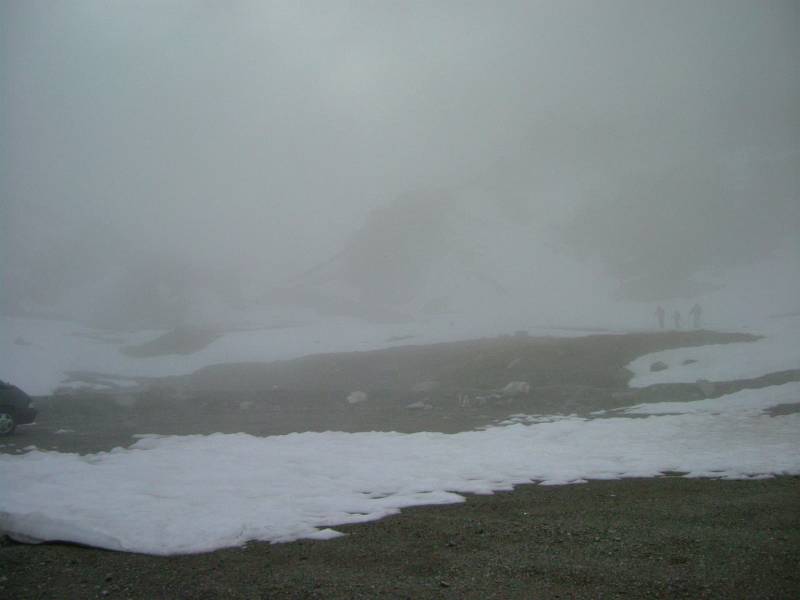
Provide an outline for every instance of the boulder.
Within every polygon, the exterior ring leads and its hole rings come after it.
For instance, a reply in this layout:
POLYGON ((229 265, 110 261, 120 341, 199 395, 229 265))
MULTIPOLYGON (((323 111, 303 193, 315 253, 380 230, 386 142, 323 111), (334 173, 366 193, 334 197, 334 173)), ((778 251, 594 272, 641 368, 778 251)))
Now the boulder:
POLYGON ((527 394, 530 392, 530 386, 528 382, 522 381, 512 381, 507 384, 501 391, 504 396, 517 396, 527 394))
POLYGON ((417 383, 412 387, 412 391, 416 393, 429 393, 433 391, 439 387, 439 383, 436 381, 430 380, 432 381, 421 381, 417 383))
POLYGON ((352 405, 361 403, 365 402, 368 398, 368 393, 361 391, 354 391, 347 395, 346 401, 352 405))
POLYGON ((406 406, 407 409, 416 410, 428 410, 432 408, 431 405, 421 401, 417 401, 406 406))
POLYGON ((650 371, 653 372, 657 372, 661 371, 666 370, 668 369, 668 365, 665 363, 661 361, 657 361, 653 363, 652 363, 650 367, 650 371))

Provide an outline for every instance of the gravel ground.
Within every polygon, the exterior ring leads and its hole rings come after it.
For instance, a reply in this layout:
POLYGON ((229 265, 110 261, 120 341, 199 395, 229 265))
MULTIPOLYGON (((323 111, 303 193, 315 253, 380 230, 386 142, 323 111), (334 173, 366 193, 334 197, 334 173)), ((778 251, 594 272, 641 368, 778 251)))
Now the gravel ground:
POLYGON ((465 504, 411 509, 378 522, 339 528, 348 535, 331 541, 303 541, 285 544, 256 543, 206 554, 166 557, 125 554, 61 544, 31 546, 5 541, 0 547, 0 598, 37 598, 431 598, 799 598, 800 591, 800 477, 752 481, 689 480, 677 477, 646 480, 601 481, 569 486, 522 486, 513 492, 469 497, 465 504))

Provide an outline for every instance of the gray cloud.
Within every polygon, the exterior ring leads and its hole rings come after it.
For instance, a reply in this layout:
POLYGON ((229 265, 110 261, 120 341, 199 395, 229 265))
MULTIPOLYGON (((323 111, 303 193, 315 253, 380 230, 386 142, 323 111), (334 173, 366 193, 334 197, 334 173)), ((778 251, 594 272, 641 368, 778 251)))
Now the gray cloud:
MULTIPOLYGON (((619 254, 640 250, 649 268, 659 269, 660 248, 607 248, 603 241, 620 221, 634 230, 675 194, 710 194, 727 231, 758 219, 757 236, 784 235, 797 218, 800 123, 800 13, 795 2, 402 2, 96 2, 10 2, 3 5, 2 30, 2 199, 4 288, 18 300, 56 298, 63 289, 120 271, 135 273, 149 263, 189 264, 265 282, 278 282, 337 253, 366 221, 369 211, 417 189, 482 190, 486 198, 547 233, 578 230, 594 209, 611 216, 597 241, 586 231, 578 254, 597 255, 618 271, 619 254)), ((751 237, 739 247, 724 246, 724 253, 764 254, 751 237)), ((674 204, 683 223, 697 207, 685 198, 674 204)), ((676 237, 682 243, 697 236, 686 232, 676 237)))

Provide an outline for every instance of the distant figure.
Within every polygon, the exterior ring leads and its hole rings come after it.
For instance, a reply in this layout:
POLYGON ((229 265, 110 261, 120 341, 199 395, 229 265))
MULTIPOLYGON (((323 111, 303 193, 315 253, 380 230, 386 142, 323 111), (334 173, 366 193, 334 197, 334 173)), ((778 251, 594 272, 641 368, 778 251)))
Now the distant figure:
POLYGON ((675 310, 673 314, 674 325, 676 330, 680 330, 682 325, 682 319, 681 314, 679 310, 675 310))
POLYGON ((658 306, 655 312, 655 316, 658 318, 659 328, 663 330, 665 327, 665 317, 666 311, 662 306, 658 306))
POLYGON ((689 315, 693 321, 693 325, 694 329, 700 329, 702 312, 702 307, 697 303, 689 310, 689 315))

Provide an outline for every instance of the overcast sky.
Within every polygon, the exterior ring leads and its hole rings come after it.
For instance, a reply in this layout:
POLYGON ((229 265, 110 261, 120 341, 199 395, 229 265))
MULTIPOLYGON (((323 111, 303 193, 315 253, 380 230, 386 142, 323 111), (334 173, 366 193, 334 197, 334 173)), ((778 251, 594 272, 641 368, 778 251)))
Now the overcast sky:
POLYGON ((480 185, 521 197, 532 220, 548 220, 586 202, 593 190, 629 189, 641 176, 691 161, 747 183, 752 165, 777 164, 781 203, 797 197, 796 180, 786 180, 787 165, 800 165, 800 3, 792 1, 548 2, 523 1, 317 2, 118 0, 75 1, 2 0, 0 41, 2 172, 3 270, 23 269, 35 256, 82 241, 84 261, 149 252, 164 253, 222 268, 256 269, 282 276, 333 254, 374 208, 413 190, 480 185))

